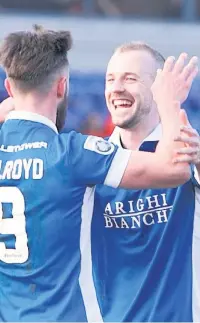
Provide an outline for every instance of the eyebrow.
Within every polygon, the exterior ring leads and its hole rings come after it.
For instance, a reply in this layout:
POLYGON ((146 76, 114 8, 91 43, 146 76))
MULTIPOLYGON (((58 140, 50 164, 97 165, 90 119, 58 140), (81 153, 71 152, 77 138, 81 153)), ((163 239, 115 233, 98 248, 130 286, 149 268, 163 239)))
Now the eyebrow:
MULTIPOLYGON (((139 78, 139 76, 135 73, 130 72, 126 72, 122 74, 125 76, 131 75, 137 78, 139 78)), ((109 73, 105 75, 107 76, 105 77, 114 76, 112 75, 116 73, 109 73)))

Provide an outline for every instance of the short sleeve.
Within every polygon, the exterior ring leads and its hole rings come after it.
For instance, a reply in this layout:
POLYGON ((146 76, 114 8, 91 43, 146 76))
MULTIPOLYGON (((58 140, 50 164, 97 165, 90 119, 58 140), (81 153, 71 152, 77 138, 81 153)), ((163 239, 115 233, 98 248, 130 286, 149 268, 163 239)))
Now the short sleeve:
MULTIPOLYGON (((67 145, 67 149, 68 167, 70 167, 71 176, 73 176, 73 180, 78 184, 83 185, 90 185, 103 184, 114 187, 118 187, 120 183, 130 157, 131 151, 119 148, 111 143, 107 141, 102 138, 93 136, 86 136, 76 132, 72 132, 69 134, 61 134, 61 141, 65 140, 66 136, 68 136, 67 145)), ((64 146, 64 143, 61 144, 64 146)))

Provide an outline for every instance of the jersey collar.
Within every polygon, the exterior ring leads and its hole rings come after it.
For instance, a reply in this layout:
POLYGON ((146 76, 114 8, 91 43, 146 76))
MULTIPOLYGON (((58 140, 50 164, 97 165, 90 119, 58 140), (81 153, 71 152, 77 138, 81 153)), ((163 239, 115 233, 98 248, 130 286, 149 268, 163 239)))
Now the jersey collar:
MULTIPOLYGON (((156 141, 160 140, 160 139, 162 135, 162 128, 160 123, 144 140, 143 142, 152 141, 156 141)), ((120 131, 118 127, 115 127, 115 128, 109 139, 109 141, 110 141, 120 147, 121 147, 120 135, 120 131)))
POLYGON ((48 118, 36 113, 29 112, 25 111, 13 111, 9 113, 6 119, 6 121, 9 120, 18 119, 31 121, 41 123, 47 126, 53 130, 57 133, 58 133, 58 131, 54 123, 49 119, 48 118))

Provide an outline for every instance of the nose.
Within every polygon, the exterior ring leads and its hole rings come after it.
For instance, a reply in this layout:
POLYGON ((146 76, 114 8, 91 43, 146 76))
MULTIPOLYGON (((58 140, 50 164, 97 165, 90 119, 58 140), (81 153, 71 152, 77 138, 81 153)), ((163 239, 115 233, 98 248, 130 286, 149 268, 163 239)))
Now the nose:
POLYGON ((124 88, 123 82, 122 82, 119 80, 115 80, 112 85, 112 92, 120 93, 118 92, 124 92, 125 89, 124 88))

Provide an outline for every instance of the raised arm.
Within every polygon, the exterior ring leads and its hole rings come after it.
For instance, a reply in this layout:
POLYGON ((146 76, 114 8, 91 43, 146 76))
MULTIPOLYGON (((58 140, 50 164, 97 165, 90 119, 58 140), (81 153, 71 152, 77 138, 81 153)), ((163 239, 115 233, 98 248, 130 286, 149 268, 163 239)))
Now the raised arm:
POLYGON ((185 62, 188 54, 182 53, 176 62, 173 57, 169 57, 166 61, 163 70, 159 70, 155 81, 152 88, 153 95, 157 105, 161 120, 163 131, 163 136, 158 145, 155 153, 132 152, 128 164, 121 181, 120 186, 132 189, 134 181, 134 188, 163 187, 171 187, 179 185, 189 180, 190 176, 190 167, 189 163, 176 163, 174 162, 177 156, 176 151, 185 145, 183 141, 182 143, 173 140, 180 134, 180 104, 186 99, 194 79, 198 71, 197 64, 198 62, 196 57, 193 57, 187 65, 185 62))

